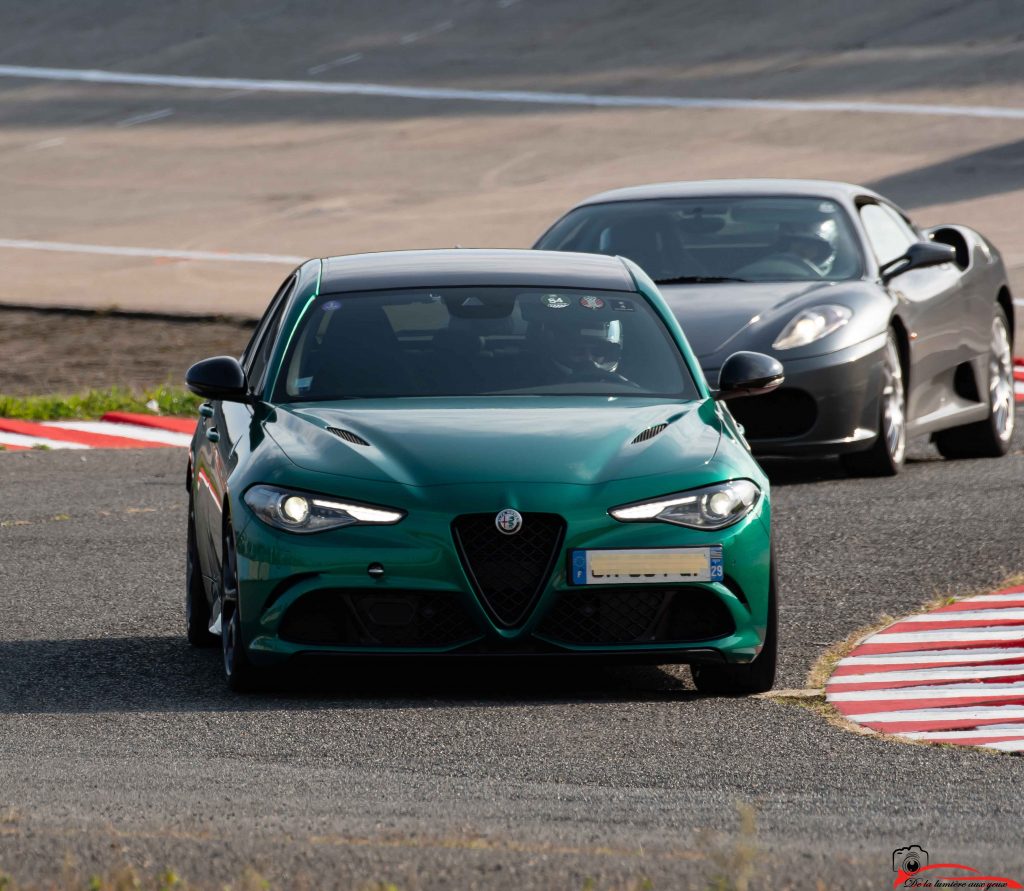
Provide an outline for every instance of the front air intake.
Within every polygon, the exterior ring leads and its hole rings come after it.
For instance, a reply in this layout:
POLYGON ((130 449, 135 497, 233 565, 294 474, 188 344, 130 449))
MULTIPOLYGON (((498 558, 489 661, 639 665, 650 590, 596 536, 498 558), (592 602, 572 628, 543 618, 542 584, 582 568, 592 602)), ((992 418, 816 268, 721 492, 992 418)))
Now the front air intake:
POLYGON ((362 446, 370 446, 369 442, 353 432, 342 428, 326 427, 327 431, 352 444, 362 446))
POLYGON ((497 623, 506 627, 515 627, 525 620, 546 585, 559 555, 565 531, 565 522, 559 515, 542 513, 523 513, 520 531, 507 535, 497 528, 494 513, 461 515, 452 524, 453 537, 464 569, 482 603, 497 623))
POLYGON ((631 444, 638 444, 650 440, 664 431, 668 427, 667 423, 661 423, 648 428, 638 434, 631 442, 631 444))

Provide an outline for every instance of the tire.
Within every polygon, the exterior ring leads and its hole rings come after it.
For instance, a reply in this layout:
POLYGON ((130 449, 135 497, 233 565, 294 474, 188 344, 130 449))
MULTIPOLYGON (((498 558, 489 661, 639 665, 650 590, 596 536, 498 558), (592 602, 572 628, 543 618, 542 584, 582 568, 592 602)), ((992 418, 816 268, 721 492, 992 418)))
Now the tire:
POLYGON ((768 611, 766 633, 761 651, 751 663, 732 665, 710 664, 695 664, 691 666, 691 674, 697 690, 704 694, 741 696, 767 692, 773 688, 776 674, 778 641, 778 611, 776 574, 773 560, 770 572, 768 611))
POLYGON ((879 400, 879 421, 878 434, 873 445, 868 450, 841 455, 841 462, 847 473, 856 476, 895 476, 904 463, 906 450, 906 393, 896 334, 891 329, 887 336, 883 362, 883 380, 879 400))
POLYGON ((1010 448, 1015 422, 1015 402, 1012 354, 1005 311, 998 306, 993 320, 989 354, 989 374, 988 378, 989 410, 988 417, 981 421, 938 432, 932 437, 940 454, 946 459, 1000 457, 1006 454, 1010 448))
POLYGON ((190 495, 189 502, 186 563, 185 620, 187 640, 192 647, 207 648, 217 645, 219 639, 209 631, 211 614, 200 566, 197 543, 193 503, 190 495))
POLYGON ((233 532, 229 524, 225 530, 221 573, 222 579, 221 643, 225 676, 228 687, 235 692, 251 692, 260 688, 262 679, 261 674, 251 663, 247 654, 241 627, 241 617, 238 602, 237 560, 233 532))

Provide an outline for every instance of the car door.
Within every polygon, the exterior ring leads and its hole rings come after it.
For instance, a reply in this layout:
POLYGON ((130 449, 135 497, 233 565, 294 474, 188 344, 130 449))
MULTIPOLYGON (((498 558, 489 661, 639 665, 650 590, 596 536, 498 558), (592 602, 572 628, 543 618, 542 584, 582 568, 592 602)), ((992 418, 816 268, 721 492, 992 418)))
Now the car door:
MULTIPOLYGON (((898 312, 907 329, 909 342, 909 366, 907 377, 907 405, 908 421, 918 420, 942 408, 948 398, 956 366, 965 359, 966 340, 961 330, 961 306, 962 290, 959 270, 953 262, 937 266, 910 270, 891 279, 886 286, 898 303, 898 312)), ((866 199, 860 203, 859 212, 870 245, 880 266, 901 257, 911 244, 925 239, 902 213, 887 203, 866 199)))
MULTIPOLYGON (((240 436, 247 435, 254 415, 252 407, 248 404, 211 401, 200 405, 199 433, 193 484, 193 494, 197 520, 197 541, 204 571, 214 591, 219 591, 219 570, 221 561, 224 495, 228 477, 234 465, 234 450, 240 436)), ((241 361, 251 392, 259 392, 277 335, 281 319, 296 281, 294 274, 284 282, 275 295, 242 356, 241 361)))

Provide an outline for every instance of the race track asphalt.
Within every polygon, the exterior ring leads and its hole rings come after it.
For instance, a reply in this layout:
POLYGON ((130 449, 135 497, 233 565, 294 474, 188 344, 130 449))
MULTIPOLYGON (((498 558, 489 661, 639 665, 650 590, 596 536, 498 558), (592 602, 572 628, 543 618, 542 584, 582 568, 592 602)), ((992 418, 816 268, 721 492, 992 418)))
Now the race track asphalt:
MULTIPOLYGON (((146 872, 171 867, 192 883, 224 883, 251 867, 281 888, 361 888, 386 880, 403 888, 642 888, 706 888, 718 873, 739 880, 748 860, 755 888, 884 888, 892 882, 891 851, 918 843, 938 862, 962 862, 992 874, 1024 879, 1020 787, 1024 760, 974 750, 904 744, 852 734, 805 707, 778 700, 701 698, 693 692, 682 669, 440 670, 428 666, 325 680, 318 677, 274 694, 239 698, 225 691, 216 653, 189 650, 180 632, 185 512, 183 451, 0 453, 0 871, 34 882, 59 873, 70 857, 85 874, 127 862, 146 872), (738 804, 757 815, 756 840, 739 832, 738 804)), ((1022 519, 1024 464, 1020 441, 1005 460, 943 462, 924 452, 895 480, 848 480, 832 464, 771 464, 782 594, 782 687, 800 688, 821 651, 884 614, 904 614, 936 595, 993 588, 1024 566, 1022 519)))

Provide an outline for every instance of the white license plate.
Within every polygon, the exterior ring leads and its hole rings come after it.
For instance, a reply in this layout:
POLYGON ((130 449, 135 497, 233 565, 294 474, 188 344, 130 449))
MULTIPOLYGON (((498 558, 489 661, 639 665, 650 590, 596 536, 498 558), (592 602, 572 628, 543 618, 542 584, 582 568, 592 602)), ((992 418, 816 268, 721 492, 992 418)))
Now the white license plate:
POLYGON ((722 546, 706 547, 608 550, 572 550, 570 557, 570 582, 574 585, 611 585, 657 583, 723 581, 722 546))

